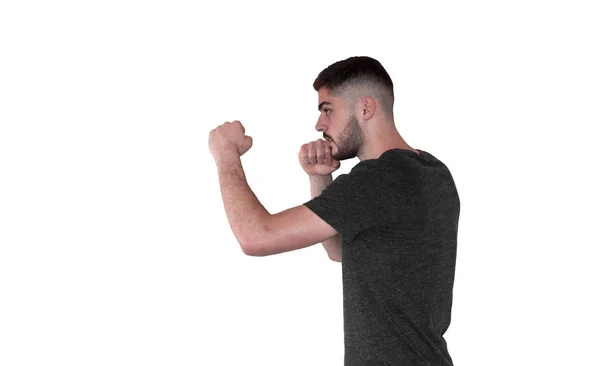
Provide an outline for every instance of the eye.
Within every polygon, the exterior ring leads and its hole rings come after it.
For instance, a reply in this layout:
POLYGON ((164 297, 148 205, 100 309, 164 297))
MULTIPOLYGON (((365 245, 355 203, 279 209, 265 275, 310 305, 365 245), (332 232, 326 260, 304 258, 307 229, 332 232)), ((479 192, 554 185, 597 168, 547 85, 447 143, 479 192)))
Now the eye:
POLYGON ((331 110, 327 109, 324 109, 326 117, 327 116, 330 114, 331 110))

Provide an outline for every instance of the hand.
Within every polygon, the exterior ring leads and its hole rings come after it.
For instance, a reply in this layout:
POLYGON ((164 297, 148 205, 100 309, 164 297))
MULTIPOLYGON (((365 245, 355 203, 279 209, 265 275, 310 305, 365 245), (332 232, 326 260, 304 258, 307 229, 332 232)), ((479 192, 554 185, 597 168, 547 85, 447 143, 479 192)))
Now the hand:
POLYGON ((307 174, 312 175, 317 175, 326 176, 331 174, 341 166, 340 162, 332 158, 331 153, 331 142, 321 139, 302 145, 299 152, 299 160, 302 167, 307 174))
POLYGON ((209 148, 212 154, 215 159, 221 154, 231 151, 235 152, 241 156, 245 153, 252 147, 253 141, 250 136, 245 136, 245 129, 240 121, 236 120, 232 122, 226 122, 214 129, 210 131, 209 138, 209 148))

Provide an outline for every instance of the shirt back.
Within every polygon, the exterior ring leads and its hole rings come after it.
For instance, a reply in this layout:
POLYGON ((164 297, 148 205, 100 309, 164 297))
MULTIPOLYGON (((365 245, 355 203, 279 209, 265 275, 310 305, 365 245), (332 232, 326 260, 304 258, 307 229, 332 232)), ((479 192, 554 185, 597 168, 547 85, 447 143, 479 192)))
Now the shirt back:
POLYGON ((341 174, 319 195, 304 204, 341 234, 343 293, 345 366, 388 365, 452 365, 444 335, 450 324, 460 205, 459 196, 452 176, 447 166, 431 154, 420 149, 419 153, 402 149, 386 150, 379 158, 360 161, 348 174, 341 174))

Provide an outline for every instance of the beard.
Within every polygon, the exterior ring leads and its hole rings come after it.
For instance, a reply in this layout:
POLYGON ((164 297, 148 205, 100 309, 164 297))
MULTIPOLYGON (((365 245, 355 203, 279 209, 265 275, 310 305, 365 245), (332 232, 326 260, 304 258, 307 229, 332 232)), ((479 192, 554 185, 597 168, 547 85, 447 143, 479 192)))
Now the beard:
POLYGON ((353 111, 348 120, 347 125, 335 142, 337 149, 336 153, 331 156, 336 160, 341 161, 353 158, 357 156, 359 150, 363 143, 364 137, 357 118, 353 111))

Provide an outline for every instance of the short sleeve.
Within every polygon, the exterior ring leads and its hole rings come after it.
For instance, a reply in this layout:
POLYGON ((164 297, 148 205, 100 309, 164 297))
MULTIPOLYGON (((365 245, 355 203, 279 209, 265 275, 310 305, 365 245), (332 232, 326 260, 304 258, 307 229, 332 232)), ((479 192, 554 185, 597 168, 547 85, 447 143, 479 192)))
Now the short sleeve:
POLYGON ((385 205, 386 193, 378 181, 382 178, 364 165, 360 167, 356 166, 349 174, 341 174, 317 196, 303 204, 336 230, 341 236, 343 240, 352 241, 356 235, 383 221, 382 209, 385 205))

